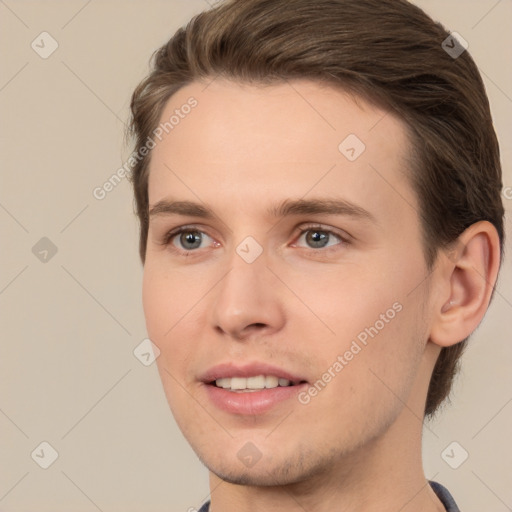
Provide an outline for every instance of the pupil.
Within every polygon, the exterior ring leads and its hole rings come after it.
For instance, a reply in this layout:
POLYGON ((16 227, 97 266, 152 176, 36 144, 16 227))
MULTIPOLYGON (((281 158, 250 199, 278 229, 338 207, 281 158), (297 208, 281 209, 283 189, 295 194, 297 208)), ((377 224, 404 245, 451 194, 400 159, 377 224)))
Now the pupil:
POLYGON ((324 247, 326 244, 328 240, 328 234, 323 232, 317 231, 312 231, 308 237, 309 238, 308 243, 311 242, 314 247, 324 247))
POLYGON ((196 248, 200 246, 201 242, 201 238, 199 233, 197 232, 188 232, 182 234, 181 239, 183 246, 189 249, 192 248, 196 248), (192 247, 188 246, 187 244, 190 244, 194 246, 192 247))

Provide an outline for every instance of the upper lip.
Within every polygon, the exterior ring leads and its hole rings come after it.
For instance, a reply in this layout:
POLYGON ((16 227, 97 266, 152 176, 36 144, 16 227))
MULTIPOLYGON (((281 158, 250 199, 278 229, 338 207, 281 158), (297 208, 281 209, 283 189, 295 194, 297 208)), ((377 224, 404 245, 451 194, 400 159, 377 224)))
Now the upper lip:
POLYGON ((307 381, 303 377, 285 370, 281 368, 261 362, 256 362, 245 364, 236 364, 232 362, 227 362, 212 367, 206 371, 200 376, 200 380, 206 383, 210 383, 221 378, 248 377, 261 375, 270 376, 270 375, 286 379, 295 384, 307 381))

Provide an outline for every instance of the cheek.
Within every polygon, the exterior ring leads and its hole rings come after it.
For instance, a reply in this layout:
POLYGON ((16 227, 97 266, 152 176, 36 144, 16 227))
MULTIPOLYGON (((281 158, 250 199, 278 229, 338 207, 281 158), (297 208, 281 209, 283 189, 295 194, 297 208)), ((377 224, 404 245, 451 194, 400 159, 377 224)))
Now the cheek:
POLYGON ((317 333, 334 343, 354 337, 377 322, 381 325, 380 315, 389 311, 387 319, 396 317, 396 306, 393 310, 393 304, 403 301, 403 273, 396 276, 389 272, 379 272, 375 265, 366 267, 358 264, 350 264, 328 271, 321 269, 288 276, 286 282, 293 282, 293 292, 299 298, 300 303, 290 296, 290 313, 295 320, 307 322, 310 330, 313 326, 322 330, 317 333), (305 307, 310 310, 305 312, 305 307))
POLYGON ((393 257, 393 261, 385 261, 381 267, 375 265, 371 266, 354 265, 339 272, 326 275, 321 273, 297 276, 297 294, 316 315, 295 315, 295 319, 303 317, 301 331, 310 333, 304 343, 304 350, 311 351, 310 343, 314 329, 322 340, 322 345, 317 347, 314 357, 317 361, 317 371, 328 371, 337 360, 338 356, 342 356, 348 363, 336 374, 345 376, 337 381, 343 381, 343 387, 356 387, 363 394, 370 387, 378 397, 387 392, 385 386, 378 381, 379 377, 392 388, 403 389, 406 383, 410 381, 425 346, 425 328, 422 305, 424 299, 422 287, 416 287, 424 277, 421 261, 415 266, 393 257))
POLYGON ((143 306, 148 333, 158 339, 170 336, 174 330, 180 327, 180 319, 184 317, 193 305, 197 290, 195 286, 182 285, 188 281, 176 271, 163 270, 162 265, 157 262, 147 261, 144 268, 142 292, 143 306))
MULTIPOLYGON (((337 383, 336 390, 333 386, 331 399, 338 402, 339 407, 347 406, 363 414, 367 422, 377 425, 391 420, 401 409, 407 401, 414 384, 424 350, 427 333, 422 317, 421 303, 416 299, 403 295, 397 300, 393 301, 397 296, 392 294, 387 301, 372 304, 368 309, 353 307, 351 317, 354 322, 351 335, 339 337, 341 342, 337 348, 333 350, 330 360, 335 361, 338 355, 342 355, 345 362, 337 383)), ((348 323, 351 318, 344 316, 348 323)))
POLYGON ((144 268, 142 294, 144 314, 149 338, 160 348, 160 356, 157 361, 162 377, 172 387, 174 382, 172 378, 168 379, 162 373, 163 367, 174 376, 179 377, 186 365, 185 363, 193 349, 194 331, 197 325, 194 319, 194 305, 198 300, 198 290, 193 286, 182 286, 188 281, 181 277, 179 272, 163 272, 150 262, 144 268))
MULTIPOLYGON (((148 337, 160 348, 160 356, 156 359, 156 363, 166 398, 173 415, 177 420, 182 418, 189 402, 189 395, 182 389, 188 385, 185 371, 194 352, 193 342, 194 336, 193 331, 195 323, 191 319, 194 311, 190 311, 197 299, 188 286, 181 286, 182 280, 176 272, 170 273, 158 268, 151 260, 145 264, 143 279, 142 295, 144 312, 148 337)), ((193 419, 188 419, 185 412, 185 425, 193 419)))

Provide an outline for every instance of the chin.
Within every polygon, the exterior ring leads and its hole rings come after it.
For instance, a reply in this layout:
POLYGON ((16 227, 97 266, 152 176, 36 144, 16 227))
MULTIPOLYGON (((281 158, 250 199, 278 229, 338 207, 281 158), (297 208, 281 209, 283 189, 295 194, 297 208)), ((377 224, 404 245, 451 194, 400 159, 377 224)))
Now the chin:
POLYGON ((331 470, 336 454, 327 455, 319 453, 311 447, 303 449, 295 449, 292 454, 279 453, 277 458, 273 456, 264 456, 251 467, 246 467, 236 454, 226 455, 214 454, 196 453, 199 459, 208 470, 224 481, 237 485, 252 486, 281 486, 297 484, 308 481, 315 477, 320 477, 331 470))

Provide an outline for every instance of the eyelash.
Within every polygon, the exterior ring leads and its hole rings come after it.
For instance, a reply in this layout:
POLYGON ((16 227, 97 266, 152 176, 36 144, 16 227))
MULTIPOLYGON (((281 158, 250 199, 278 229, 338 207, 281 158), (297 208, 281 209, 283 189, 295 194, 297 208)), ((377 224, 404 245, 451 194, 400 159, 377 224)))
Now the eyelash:
MULTIPOLYGON (((189 250, 179 249, 172 244, 172 240, 183 233, 192 232, 197 232, 209 236, 209 235, 196 226, 192 225, 188 225, 175 229, 171 230, 165 234, 161 245, 170 246, 171 250, 179 255, 190 257, 191 256, 199 255, 200 251, 199 249, 189 250)), ((337 249, 339 245, 345 246, 350 244, 348 237, 344 237, 340 234, 335 232, 320 225, 312 225, 301 228, 297 237, 297 240, 306 233, 315 231, 330 235, 340 240, 341 241, 333 246, 328 246, 324 248, 305 248, 307 251, 327 253, 337 249)))

